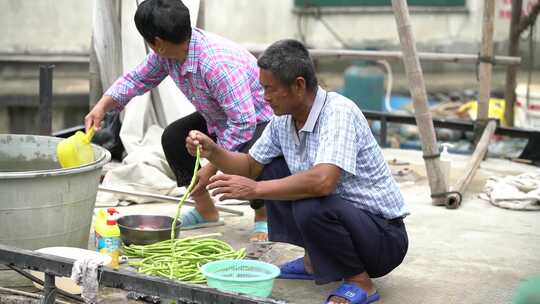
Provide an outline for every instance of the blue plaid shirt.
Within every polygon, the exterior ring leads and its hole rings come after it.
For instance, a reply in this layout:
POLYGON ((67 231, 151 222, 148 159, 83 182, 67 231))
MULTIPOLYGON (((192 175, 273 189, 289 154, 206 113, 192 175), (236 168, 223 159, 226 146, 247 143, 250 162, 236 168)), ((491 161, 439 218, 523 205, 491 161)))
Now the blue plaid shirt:
POLYGON ((350 201, 356 206, 371 213, 389 219, 405 216, 409 213, 404 203, 403 197, 384 159, 383 154, 369 128, 367 121, 357 106, 350 100, 336 93, 326 91, 319 87, 316 96, 315 100, 306 122, 302 129, 298 133, 291 115, 274 116, 260 137, 249 151, 250 157, 262 164, 268 164, 272 159, 283 155, 292 174, 308 170, 319 163, 334 164, 343 170, 337 185, 335 193, 344 199, 350 201))

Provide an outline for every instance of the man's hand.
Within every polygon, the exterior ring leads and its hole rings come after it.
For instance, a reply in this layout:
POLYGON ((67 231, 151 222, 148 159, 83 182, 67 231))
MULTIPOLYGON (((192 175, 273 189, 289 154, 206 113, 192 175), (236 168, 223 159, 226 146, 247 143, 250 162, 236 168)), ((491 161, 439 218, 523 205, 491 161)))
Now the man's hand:
POLYGON ((186 139, 186 147, 188 151, 192 156, 196 156, 196 147, 200 144, 200 153, 201 157, 209 159, 212 155, 218 148, 217 144, 210 138, 206 135, 200 131, 192 130, 186 139))
POLYGON ((235 199, 248 200, 256 198, 256 192, 257 182, 251 179, 244 177, 236 175, 231 175, 220 174, 211 177, 208 187, 209 190, 213 190, 212 195, 224 194, 218 199, 221 201, 228 199, 235 199))
POLYGON ((206 191, 206 187, 209 183, 209 179, 214 175, 217 173, 217 169, 212 165, 211 164, 207 164, 198 171, 197 179, 197 183, 192 190, 192 195, 196 196, 200 194, 202 193, 200 192, 206 191))

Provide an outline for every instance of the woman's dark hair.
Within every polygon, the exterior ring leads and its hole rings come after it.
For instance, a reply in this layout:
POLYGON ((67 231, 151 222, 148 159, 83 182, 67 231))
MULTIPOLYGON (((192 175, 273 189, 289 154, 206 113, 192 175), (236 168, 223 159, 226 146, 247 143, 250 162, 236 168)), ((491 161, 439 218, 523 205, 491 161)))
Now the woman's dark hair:
POLYGON ((138 7, 134 19, 137 29, 146 41, 154 45, 155 36, 174 43, 182 43, 188 40, 191 36, 191 26, 189 10, 180 0, 144 0, 138 7))
POLYGON ((317 88, 318 83, 313 62, 306 47, 299 41, 291 39, 287 39, 277 41, 267 48, 261 55, 258 60, 258 65, 261 69, 268 70, 284 85, 292 85, 297 77, 303 77, 306 81, 306 88, 312 92, 317 88))

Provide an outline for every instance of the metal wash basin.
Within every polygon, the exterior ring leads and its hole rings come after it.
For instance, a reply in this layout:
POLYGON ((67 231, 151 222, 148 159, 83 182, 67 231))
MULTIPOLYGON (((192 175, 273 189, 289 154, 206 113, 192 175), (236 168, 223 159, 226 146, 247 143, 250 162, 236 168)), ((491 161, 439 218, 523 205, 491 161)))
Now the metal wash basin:
POLYGON ((94 206, 101 174, 101 169, 110 159, 110 153, 101 147, 93 145, 95 160, 87 165, 66 169, 61 169, 56 157, 56 146, 63 139, 48 136, 22 135, 0 134, 0 244, 9 245, 32 250, 47 247, 61 246, 87 248, 94 206))
MULTIPOLYGON (((134 244, 137 245, 146 245, 170 239, 171 235, 171 230, 173 218, 168 216, 152 215, 129 215, 118 218, 117 222, 120 229, 122 242, 126 245, 134 244)), ((181 225, 179 219, 176 223, 175 233, 177 238, 179 236, 181 225)))

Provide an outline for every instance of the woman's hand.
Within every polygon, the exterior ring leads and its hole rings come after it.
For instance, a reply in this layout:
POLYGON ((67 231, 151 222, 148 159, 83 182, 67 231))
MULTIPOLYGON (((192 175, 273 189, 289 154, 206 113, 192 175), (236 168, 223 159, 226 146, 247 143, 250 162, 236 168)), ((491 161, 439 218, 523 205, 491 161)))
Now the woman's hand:
POLYGON ((95 131, 99 131, 101 127, 101 124, 104 118, 106 113, 114 107, 114 101, 111 96, 104 95, 97 103, 90 112, 84 117, 85 128, 87 132, 91 127, 94 127, 95 131))
POLYGON ((207 188, 210 190, 214 190, 211 195, 223 194, 219 199, 221 201, 228 199, 234 199, 249 200, 257 198, 256 190, 257 186, 257 182, 251 179, 241 176, 237 175, 231 175, 222 174, 218 175, 215 175, 210 178, 210 183, 207 188))
POLYGON ((209 183, 209 179, 217 173, 217 169, 212 165, 211 164, 207 164, 198 171, 197 178, 197 184, 193 187, 191 195, 196 196, 197 196, 206 191, 206 187, 209 183))
POLYGON ((186 147, 188 151, 192 156, 196 156, 196 150, 197 146, 200 146, 200 157, 210 159, 212 155, 218 148, 217 144, 213 140, 203 133, 199 131, 191 130, 186 140, 186 147))

